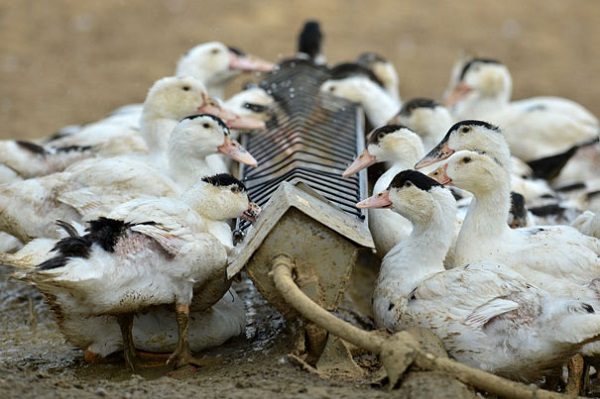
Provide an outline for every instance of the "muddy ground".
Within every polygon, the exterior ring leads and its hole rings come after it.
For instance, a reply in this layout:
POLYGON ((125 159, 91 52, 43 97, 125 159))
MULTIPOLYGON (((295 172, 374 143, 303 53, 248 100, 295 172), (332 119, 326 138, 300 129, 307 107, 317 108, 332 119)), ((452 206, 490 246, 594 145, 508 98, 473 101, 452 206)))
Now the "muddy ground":
MULTIPOLYGON (((463 50, 504 60, 513 72, 515 98, 537 95, 558 95, 573 98, 600 115, 600 91, 596 75, 600 68, 600 3, 594 0, 420 1, 337 1, 307 0, 265 1, 105 0, 101 2, 88 0, 0 0, 0 137, 37 138, 55 131, 62 126, 94 121, 120 105, 141 101, 153 80, 172 73, 177 58, 195 43, 218 39, 274 61, 293 52, 296 34, 305 18, 319 17, 326 35, 325 52, 331 62, 351 59, 364 50, 377 51, 394 61, 400 72, 402 98, 422 96, 439 97, 446 85, 453 60, 463 50)), ((251 322, 245 335, 210 353, 221 360, 182 381, 164 376, 166 369, 141 370, 140 376, 128 374, 121 365, 83 365, 81 352, 65 343, 40 296, 34 290, 8 278, 8 269, 0 269, 0 397, 152 397, 156 396, 236 398, 294 397, 317 398, 340 397, 369 398, 394 396, 376 387, 321 380, 293 365, 285 357, 290 339, 282 319, 259 299, 249 301, 251 322)))

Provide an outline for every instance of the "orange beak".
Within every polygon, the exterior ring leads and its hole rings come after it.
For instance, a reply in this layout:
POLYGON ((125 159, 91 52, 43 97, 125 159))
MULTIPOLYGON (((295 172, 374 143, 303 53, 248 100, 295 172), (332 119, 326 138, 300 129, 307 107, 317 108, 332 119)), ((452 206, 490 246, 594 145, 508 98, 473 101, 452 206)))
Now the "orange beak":
POLYGON ((363 169, 377 162, 376 157, 371 155, 366 148, 341 175, 345 178, 353 175, 353 174, 357 173, 363 169))
POLYGON ((445 100, 445 106, 449 107, 453 106, 460 101, 469 93, 473 90, 470 86, 463 82, 459 82, 445 100))
POLYGON ((389 197, 389 191, 386 190, 368 198, 356 204, 356 207, 361 209, 368 208, 389 208, 393 205, 389 197))
POLYGON ((229 69, 233 70, 248 71, 270 72, 275 68, 275 64, 259 58, 251 56, 234 54, 236 53, 230 51, 229 69))
POLYGON ((257 162, 253 156, 243 147, 237 141, 232 139, 228 136, 225 137, 224 143, 218 147, 218 151, 232 158, 240 163, 248 165, 252 167, 257 167, 257 162))
POLYGON ((452 180, 447 174, 447 164, 446 164, 442 166, 441 166, 435 170, 428 174, 428 176, 434 179, 440 183, 441 184, 445 185, 452 184, 452 180))

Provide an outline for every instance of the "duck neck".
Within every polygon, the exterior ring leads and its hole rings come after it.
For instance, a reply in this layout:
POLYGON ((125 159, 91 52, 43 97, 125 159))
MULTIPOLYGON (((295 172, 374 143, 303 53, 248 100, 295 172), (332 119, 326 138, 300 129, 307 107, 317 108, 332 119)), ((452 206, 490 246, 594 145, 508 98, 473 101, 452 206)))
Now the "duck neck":
POLYGON ((457 245, 457 249, 464 246, 471 247, 478 242, 480 243, 488 240, 497 241, 509 228, 507 222, 508 216, 510 209, 510 178, 508 173, 502 173, 502 177, 498 176, 491 186, 489 190, 482 190, 482 192, 473 192, 474 196, 470 205, 458 238, 457 245))
POLYGON ((176 120, 170 118, 158 117, 149 112, 144 111, 141 118, 140 126, 143 137, 147 144, 150 151, 153 155, 166 153, 168 146, 170 134, 177 124, 176 120))
POLYGON ((178 148, 175 146, 169 146, 168 155, 168 175, 181 187, 185 189, 192 187, 200 178, 215 174, 206 158, 213 152, 209 151, 199 151, 191 145, 184 148, 178 148))
POLYGON ((385 124, 396 114, 399 109, 399 104, 381 87, 374 83, 372 84, 364 84, 361 88, 361 95, 363 96, 361 104, 369 120, 373 126, 381 126, 385 124))
MULTIPOLYGON (((378 288, 383 288, 393 286, 394 295, 407 295, 422 281, 433 274, 444 270, 443 261, 449 249, 453 239, 454 225, 454 220, 456 216, 456 203, 450 198, 442 203, 436 203, 434 209, 427 222, 422 222, 412 219, 413 230, 410 236, 391 249, 383 260, 378 281, 378 288)), ((389 290, 379 289, 375 290, 382 293, 389 290)))

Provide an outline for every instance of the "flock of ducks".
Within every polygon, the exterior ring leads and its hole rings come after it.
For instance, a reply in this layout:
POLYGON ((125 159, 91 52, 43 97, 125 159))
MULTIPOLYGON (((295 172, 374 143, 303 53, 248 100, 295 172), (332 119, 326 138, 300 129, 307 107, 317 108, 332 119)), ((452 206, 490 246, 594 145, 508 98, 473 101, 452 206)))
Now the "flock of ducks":
MULTIPOLYGON (((444 104, 428 99, 400 100, 398 75, 393 65, 378 54, 366 53, 353 62, 332 67, 332 78, 322 84, 321 91, 361 104, 372 129, 364 150, 341 176, 347 177, 379 162, 388 168, 374 183, 372 195, 356 205, 369 210, 369 226, 382 264, 373 297, 373 313, 378 326, 395 332, 416 325, 434 330, 456 360, 511 378, 535 382, 558 373, 573 354, 599 355, 600 321, 600 175, 599 122, 582 105, 557 97, 542 97, 510 102, 512 83, 508 68, 497 60, 477 58, 459 60, 452 73, 444 104)), ((4 263, 18 268, 17 276, 34 285, 45 295, 65 336, 93 361, 121 350, 131 369, 145 352, 171 352, 164 360, 177 367, 203 364, 191 354, 240 334, 245 329, 245 308, 225 276, 227 257, 233 247, 229 219, 241 217, 254 221, 261 210, 250 200, 244 184, 229 174, 229 159, 255 167, 256 160, 233 138, 240 129, 259 135, 274 99, 262 89, 252 86, 223 102, 224 85, 241 71, 270 71, 274 65, 213 41, 195 47, 179 60, 175 75, 158 80, 150 89, 144 103, 124 106, 100 121, 83 126, 71 126, 39 142, 5 141, 0 143, 0 224, 4 263)), ((319 49, 308 45, 299 56, 323 63, 319 49)))

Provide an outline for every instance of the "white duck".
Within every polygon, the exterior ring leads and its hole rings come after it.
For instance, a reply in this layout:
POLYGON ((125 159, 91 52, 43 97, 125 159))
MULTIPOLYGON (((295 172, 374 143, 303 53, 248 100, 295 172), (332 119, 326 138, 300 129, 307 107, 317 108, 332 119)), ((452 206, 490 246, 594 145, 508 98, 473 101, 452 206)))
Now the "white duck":
POLYGON ((531 228, 510 229, 506 223, 510 206, 510 180, 506 169, 491 157, 472 151, 463 150, 455 153, 436 172, 436 179, 442 183, 455 185, 472 193, 474 197, 456 242, 454 250, 455 264, 464 264, 489 260, 501 262, 519 272, 530 282, 555 294, 571 289, 571 282, 584 291, 590 289, 592 298, 598 298, 598 290, 594 281, 600 277, 600 240, 582 234, 571 226, 538 226, 531 228))
POLYGON ((586 211, 580 215, 572 222, 571 226, 575 227, 582 233, 595 238, 600 239, 600 215, 590 211, 586 211))
MULTIPOLYGON (((186 192, 180 200, 168 198, 149 198, 135 200, 118 207, 106 217, 91 221, 86 235, 82 236, 74 229, 65 224, 70 236, 57 242, 55 249, 57 255, 25 274, 24 278, 40 289, 50 301, 65 335, 80 338, 83 331, 78 327, 77 318, 115 316, 120 327, 126 363, 133 370, 135 361, 135 343, 132 329, 135 314, 157 305, 175 304, 179 337, 174 351, 168 361, 177 367, 189 364, 202 364, 191 356, 188 338, 190 308, 194 292, 196 302, 211 306, 219 300, 228 287, 223 279, 227 256, 225 248, 207 230, 205 220, 195 211, 205 207, 207 184, 220 192, 214 203, 219 205, 221 220, 244 216, 254 219, 258 211, 257 206, 250 202, 243 184, 230 176, 218 175, 203 182, 186 192), (194 291, 210 282, 222 280, 225 287, 216 298, 202 298, 215 291, 194 291)), ((95 342, 89 342, 83 346, 89 349, 95 342)), ((142 330, 142 335, 153 335, 148 331, 142 330)), ((88 338, 98 338, 99 331, 88 338)), ((81 339, 73 339, 78 345, 81 339)))
POLYGON ((373 127, 378 127, 383 125, 397 113, 401 106, 399 102, 393 99, 386 91, 379 80, 375 77, 373 73, 365 68, 360 68, 354 64, 340 64, 337 71, 333 69, 334 74, 332 78, 327 80, 321 85, 320 90, 322 92, 341 97, 353 102, 359 103, 363 109, 369 121, 373 127))
MULTIPOLYGON (((189 76, 198 79, 207 89, 209 95, 223 99, 226 85, 242 72, 269 72, 274 68, 274 64, 251 55, 247 55, 237 48, 227 46, 219 42, 208 42, 197 45, 189 50, 178 60, 175 72, 175 76, 189 76)), ((111 116, 117 119, 132 121, 136 121, 141 113, 142 104, 129 104, 112 111, 111 116)))
MULTIPOLYGON (((398 125, 387 125, 375 129, 368 135, 366 148, 343 173, 343 177, 348 177, 371 165, 381 162, 389 162, 393 164, 376 182, 373 189, 374 194, 384 191, 397 173, 412 166, 423 155, 423 146, 420 138, 408 128, 398 125)), ((374 209, 369 211, 369 226, 377 251, 378 256, 382 257, 399 242, 407 237, 412 229, 411 223, 401 215, 386 209, 374 209)))
POLYGON ((274 64, 251 55, 248 55, 239 49, 234 47, 229 47, 219 42, 208 42, 196 46, 188 51, 179 59, 176 69, 176 75, 181 76, 192 76, 198 79, 204 83, 210 95, 220 98, 224 98, 225 85, 242 72, 249 72, 253 71, 262 72, 268 72, 274 69, 274 64))
POLYGON ((443 137, 448 130, 454 123, 453 119, 447 108, 433 100, 424 98, 414 98, 404 104, 400 110, 387 124, 398 124, 406 126, 419 135, 423 141, 423 144, 426 150, 432 149, 443 137))
POLYGON ((383 83, 384 87, 390 96, 400 105, 401 101, 399 91, 399 78, 396 69, 392 63, 380 55, 372 52, 366 52, 357 57, 356 63, 372 71, 375 76, 383 83))
MULTIPOLYGON (((457 122, 451 127, 441 141, 421 160, 414 167, 423 168, 445 159, 458 150, 471 150, 485 153, 494 158, 511 172, 513 164, 521 164, 511 156, 509 147, 501 131, 489 123, 471 120, 457 122)), ((544 180, 523 178, 520 174, 512 173, 511 178, 511 184, 512 190, 523 195, 529 204, 537 198, 546 195, 554 196, 554 192, 544 180)), ((518 173, 524 173, 520 169, 518 173)))
POLYGON ((571 297, 559 298, 531 285, 520 275, 509 268, 495 263, 476 263, 445 270, 443 260, 452 242, 456 207, 452 194, 434 180, 416 171, 408 170, 400 173, 392 181, 388 189, 357 204, 361 208, 390 208, 411 220, 414 226, 411 236, 396 246, 383 260, 373 299, 376 323, 394 332, 415 326, 432 329, 442 340, 450 355, 463 363, 514 379, 536 382, 559 367, 580 350, 586 341, 597 337, 600 331, 600 317, 591 305, 571 297))
POLYGON ((512 83, 510 74, 506 66, 495 60, 475 58, 464 64, 460 74, 458 83, 448 97, 447 102, 457 120, 474 119, 485 120, 498 125, 503 129, 512 154, 527 162, 563 153, 574 147, 598 138, 600 125, 597 118, 582 106, 570 100, 556 97, 537 97, 518 101, 510 102, 512 83))
POLYGON ((166 77, 156 82, 149 91, 144 106, 142 130, 138 129, 139 122, 129 125, 115 121, 99 122, 85 126, 79 132, 58 138, 42 146, 31 142, 8 140, 0 141, 0 171, 6 171, 10 173, 0 173, 0 176, 7 176, 1 181, 6 182, 45 175, 63 170, 70 165, 83 159, 99 156, 110 156, 135 153, 141 155, 151 151, 154 156, 164 150, 171 131, 178 122, 186 116, 200 112, 208 112, 222 117, 233 126, 247 126, 259 128, 263 126, 262 122, 238 116, 219 107, 209 98, 203 85, 193 78, 166 77))
POLYGON ((205 159, 211 154, 221 152, 241 162, 253 165, 257 162, 236 142, 228 138, 228 130, 222 121, 211 115, 198 115, 184 119, 171 134, 168 156, 168 168, 164 172, 149 163, 127 157, 86 160, 72 165, 63 172, 0 186, 0 228, 25 242, 37 237, 55 237, 54 220, 80 221, 83 215, 99 216, 105 214, 115 206, 142 195, 175 197, 201 177, 224 171, 215 169, 205 159))

